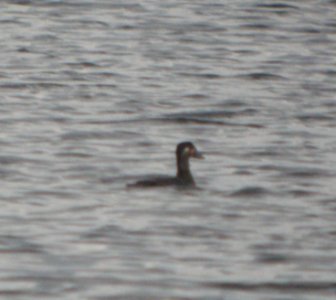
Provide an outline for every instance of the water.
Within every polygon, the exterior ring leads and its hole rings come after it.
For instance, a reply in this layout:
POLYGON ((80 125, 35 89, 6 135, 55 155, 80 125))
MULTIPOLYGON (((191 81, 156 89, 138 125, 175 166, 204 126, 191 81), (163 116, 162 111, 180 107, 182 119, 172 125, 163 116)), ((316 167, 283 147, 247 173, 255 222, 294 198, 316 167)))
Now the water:
POLYGON ((0 297, 4 299, 211 299, 334 299, 336 292, 336 158, 335 122, 336 114, 336 5, 335 1, 137 1, 21 1, 1 2, 0 103, 0 176, 1 180, 0 245, 0 297), (126 185, 147 174, 175 174, 174 150, 177 142, 190 140, 207 155, 204 161, 192 161, 192 170, 199 189, 128 189, 126 185))

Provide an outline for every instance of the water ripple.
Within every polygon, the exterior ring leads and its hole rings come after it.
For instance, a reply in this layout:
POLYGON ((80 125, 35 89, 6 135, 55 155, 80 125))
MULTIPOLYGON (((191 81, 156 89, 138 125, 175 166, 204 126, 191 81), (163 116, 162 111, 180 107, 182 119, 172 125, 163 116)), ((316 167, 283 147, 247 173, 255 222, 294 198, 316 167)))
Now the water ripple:
POLYGON ((315 281, 308 282, 304 281, 300 282, 273 282, 253 283, 231 282, 210 282, 201 285, 208 287, 214 287, 219 289, 228 290, 245 290, 249 291, 260 290, 267 290, 277 292, 287 292, 294 291, 298 292, 302 291, 307 292, 319 292, 323 291, 336 292, 336 282, 330 281, 329 282, 323 281, 315 281))
POLYGON ((264 188, 257 186, 253 186, 249 187, 245 187, 240 189, 236 191, 231 194, 232 197, 239 197, 246 198, 257 197, 261 197, 272 194, 271 192, 264 188))

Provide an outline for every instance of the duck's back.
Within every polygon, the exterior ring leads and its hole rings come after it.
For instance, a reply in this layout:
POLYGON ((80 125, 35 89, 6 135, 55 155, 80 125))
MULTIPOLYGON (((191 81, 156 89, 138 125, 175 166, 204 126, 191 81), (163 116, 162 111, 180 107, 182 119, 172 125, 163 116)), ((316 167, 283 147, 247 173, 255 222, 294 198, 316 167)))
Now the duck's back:
POLYGON ((178 186, 183 185, 183 182, 179 179, 177 177, 165 176, 157 176, 153 177, 138 181, 132 184, 128 185, 130 187, 157 187, 174 186, 178 186))

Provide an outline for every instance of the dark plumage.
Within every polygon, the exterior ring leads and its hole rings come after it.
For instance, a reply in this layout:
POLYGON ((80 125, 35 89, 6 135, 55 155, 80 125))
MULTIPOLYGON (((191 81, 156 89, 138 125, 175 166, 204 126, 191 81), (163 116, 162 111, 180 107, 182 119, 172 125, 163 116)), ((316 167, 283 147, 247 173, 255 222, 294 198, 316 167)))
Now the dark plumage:
POLYGON ((203 156, 196 148, 191 142, 182 142, 177 145, 176 150, 177 176, 173 177, 155 177, 135 182, 135 183, 127 186, 132 187, 150 187, 169 186, 173 185, 180 186, 195 186, 195 183, 189 167, 189 158, 191 157, 201 159, 205 158, 203 156))

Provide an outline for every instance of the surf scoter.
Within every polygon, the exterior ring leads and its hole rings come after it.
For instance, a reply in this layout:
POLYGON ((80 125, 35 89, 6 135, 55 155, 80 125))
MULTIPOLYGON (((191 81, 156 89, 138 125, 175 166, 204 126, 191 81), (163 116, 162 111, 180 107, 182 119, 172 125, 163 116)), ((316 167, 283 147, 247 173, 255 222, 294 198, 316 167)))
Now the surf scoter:
POLYGON ((173 177, 155 177, 135 182, 135 183, 128 185, 130 187, 155 187, 175 185, 178 186, 195 186, 195 183, 193 177, 189 168, 189 157, 200 159, 204 158, 202 154, 196 148, 191 142, 182 142, 177 145, 176 150, 177 176, 173 177))

